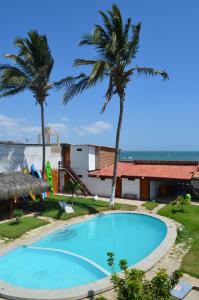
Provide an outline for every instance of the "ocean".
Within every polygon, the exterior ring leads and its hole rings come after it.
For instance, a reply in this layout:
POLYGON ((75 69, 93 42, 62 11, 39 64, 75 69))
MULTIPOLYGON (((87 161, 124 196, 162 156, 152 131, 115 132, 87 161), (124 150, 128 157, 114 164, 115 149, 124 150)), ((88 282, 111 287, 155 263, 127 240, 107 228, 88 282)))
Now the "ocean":
POLYGON ((120 156, 120 160, 172 160, 195 161, 199 161, 199 151, 121 151, 120 156))

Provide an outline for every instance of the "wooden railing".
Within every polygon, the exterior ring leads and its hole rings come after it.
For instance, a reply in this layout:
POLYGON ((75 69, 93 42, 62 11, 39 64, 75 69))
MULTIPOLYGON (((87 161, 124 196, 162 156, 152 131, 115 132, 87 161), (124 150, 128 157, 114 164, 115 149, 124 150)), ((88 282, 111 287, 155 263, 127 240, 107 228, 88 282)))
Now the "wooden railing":
POLYGON ((90 191, 89 191, 84 183, 78 176, 70 167, 70 166, 66 164, 62 164, 64 163, 60 161, 58 163, 58 169, 61 170, 65 171, 68 174, 72 180, 72 181, 77 182, 79 183, 82 189, 82 192, 85 196, 90 195, 91 195, 90 191))

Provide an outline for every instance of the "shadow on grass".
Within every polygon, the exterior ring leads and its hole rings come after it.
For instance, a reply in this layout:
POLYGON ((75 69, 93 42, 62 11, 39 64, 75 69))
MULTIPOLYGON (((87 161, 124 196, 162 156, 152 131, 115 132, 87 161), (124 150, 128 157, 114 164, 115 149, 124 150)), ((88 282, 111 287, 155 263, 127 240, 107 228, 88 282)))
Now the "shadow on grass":
MULTIPOLYGON (((90 214, 94 213, 93 214, 100 212, 98 211, 101 211, 96 208, 88 204, 84 203, 77 202, 73 202, 74 204, 74 206, 76 206, 83 210, 87 210, 89 213, 90 214)), ((102 207, 104 206, 99 206, 102 207)))
POLYGON ((190 213, 184 209, 178 209, 172 208, 171 210, 172 214, 181 213, 190 213))
POLYGON ((90 201, 78 201, 81 199, 74 198, 72 201, 72 197, 71 199, 56 199, 52 200, 52 199, 44 201, 44 205, 43 212, 41 213, 52 215, 49 217, 51 217, 58 220, 63 219, 65 219, 65 212, 60 206, 57 201, 65 201, 69 204, 73 205, 74 210, 75 212, 72 216, 77 216, 87 214, 96 214, 100 212, 105 211, 109 209, 109 205, 105 203, 100 203, 97 201, 90 199, 90 201))
POLYGON ((23 222, 21 221, 16 222, 18 221, 16 221, 14 221, 10 223, 7 225, 12 226, 18 225, 23 222))
POLYGON ((59 209, 55 217, 57 220, 60 220, 64 212, 63 210, 59 209))

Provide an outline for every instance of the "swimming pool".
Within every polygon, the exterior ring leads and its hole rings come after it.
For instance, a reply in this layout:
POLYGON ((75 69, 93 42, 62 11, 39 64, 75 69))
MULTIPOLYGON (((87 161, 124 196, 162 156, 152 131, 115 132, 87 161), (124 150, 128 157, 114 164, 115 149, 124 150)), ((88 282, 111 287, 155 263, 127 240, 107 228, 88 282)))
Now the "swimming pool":
POLYGON ((27 247, 20 247, 0 257, 0 280, 13 286, 30 289, 43 290, 53 290, 71 288, 91 283, 108 277, 110 271, 107 265, 107 252, 114 252, 116 261, 115 271, 119 271, 118 261, 124 258, 128 260, 129 266, 133 266, 141 261, 150 254, 160 245, 167 235, 168 227, 164 222, 157 218, 145 214, 133 213, 109 213, 96 216, 86 221, 66 227, 50 234, 27 247))

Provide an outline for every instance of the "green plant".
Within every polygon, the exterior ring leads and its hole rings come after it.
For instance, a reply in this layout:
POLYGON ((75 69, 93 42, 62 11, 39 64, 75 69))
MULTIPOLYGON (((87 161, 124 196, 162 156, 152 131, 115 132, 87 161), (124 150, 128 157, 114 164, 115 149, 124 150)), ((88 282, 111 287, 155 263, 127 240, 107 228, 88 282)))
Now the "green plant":
POLYGON ((168 76, 166 72, 151 68, 145 67, 131 66, 138 52, 140 36, 141 24, 139 23, 133 26, 129 17, 125 23, 118 7, 114 3, 112 9, 107 11, 108 12, 99 11, 103 21, 103 25, 95 25, 95 26, 91 33, 83 35, 79 45, 82 46, 92 46, 97 52, 94 59, 76 59, 74 63, 75 66, 91 66, 91 70, 89 74, 82 73, 76 77, 67 77, 56 84, 57 86, 67 88, 63 99, 65 104, 76 95, 93 86, 104 79, 108 79, 107 88, 105 95, 105 102, 101 112, 105 111, 106 107, 114 96, 117 95, 119 99, 119 114, 116 137, 115 144, 115 153, 112 186, 110 201, 110 205, 114 205, 115 192, 117 173, 117 169, 119 154, 120 135, 123 118, 124 103, 126 96, 126 89, 132 78, 136 76, 136 74, 150 76, 160 75, 164 79, 168 79, 168 76))
POLYGON ((19 223, 21 219, 21 218, 23 215, 23 211, 20 209, 15 209, 13 212, 13 216, 16 220, 16 223, 19 223))
POLYGON ((184 207, 185 205, 189 205, 190 203, 190 198, 182 196, 183 195, 179 195, 175 200, 171 202, 172 205, 175 209, 179 210, 184 211, 184 207))
POLYGON ((118 274, 114 272, 114 254, 110 252, 106 254, 109 256, 107 260, 109 266, 112 270, 111 280, 117 293, 117 299, 120 300, 167 300, 171 299, 170 290, 177 284, 179 280, 182 276, 182 271, 175 271, 170 277, 165 270, 159 270, 156 274, 150 281, 145 279, 145 276, 143 271, 135 269, 128 269, 128 265, 126 260, 121 260, 119 264, 121 271, 123 271, 123 274, 118 274))
POLYGON ((83 191, 82 190, 82 187, 80 183, 76 181, 72 181, 71 180, 67 181, 64 188, 65 192, 70 192, 72 196, 72 204, 73 206, 73 201, 74 195, 78 196, 79 192, 83 191))

